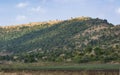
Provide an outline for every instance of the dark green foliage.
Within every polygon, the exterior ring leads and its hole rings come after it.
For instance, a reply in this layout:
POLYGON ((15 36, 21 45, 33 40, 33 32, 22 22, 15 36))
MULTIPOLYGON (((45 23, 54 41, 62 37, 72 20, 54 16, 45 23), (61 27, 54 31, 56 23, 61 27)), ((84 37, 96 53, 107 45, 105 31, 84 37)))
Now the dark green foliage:
POLYGON ((100 55, 103 53, 101 48, 97 47, 95 47, 94 50, 95 54, 99 56, 100 55))
MULTIPOLYGON (((47 23, 41 23, 37 25, 32 25, 14 26, 4 27, 0 27, 0 52, 10 57, 11 60, 17 61, 30 62, 45 61, 64 62, 75 62, 82 63, 92 61, 103 61, 107 62, 115 61, 119 61, 120 53, 119 55, 120 49, 120 26, 115 26, 107 22, 107 20, 103 20, 98 18, 94 19, 87 17, 84 17, 80 18, 76 18, 68 20, 63 21, 59 21, 56 23, 51 23, 45 22, 47 23), (14 56, 19 56, 15 59, 14 60, 14 56)), ((3 60, 3 59, 8 60, 8 59, 3 56, 1 56, 0 59, 3 60)))
POLYGON ((89 53, 92 52, 92 47, 89 46, 85 48, 85 51, 89 53))

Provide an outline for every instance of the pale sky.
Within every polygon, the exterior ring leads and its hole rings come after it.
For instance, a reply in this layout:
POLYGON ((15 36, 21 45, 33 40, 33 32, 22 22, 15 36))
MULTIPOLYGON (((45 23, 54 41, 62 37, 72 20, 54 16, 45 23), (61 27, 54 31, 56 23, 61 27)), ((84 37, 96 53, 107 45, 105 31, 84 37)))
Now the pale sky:
POLYGON ((0 25, 2 26, 9 25, 22 24, 32 22, 39 22, 53 20, 57 19, 59 20, 63 20, 68 19, 72 17, 77 17, 86 16, 96 18, 98 17, 102 19, 107 19, 108 21, 109 22, 115 24, 120 24, 120 0, 0 0, 0 25))

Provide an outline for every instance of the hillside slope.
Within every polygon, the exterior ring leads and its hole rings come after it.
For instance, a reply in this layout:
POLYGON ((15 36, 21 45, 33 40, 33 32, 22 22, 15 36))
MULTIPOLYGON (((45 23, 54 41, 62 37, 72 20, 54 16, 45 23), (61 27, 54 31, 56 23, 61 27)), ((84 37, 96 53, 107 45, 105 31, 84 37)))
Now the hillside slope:
POLYGON ((36 24, 31 24, 20 26, 14 26, 4 27, 0 27, 0 48, 1 54, 6 55, 12 55, 12 57, 11 59, 15 59, 13 57, 15 56, 19 56, 21 57, 17 57, 16 60, 20 60, 24 58, 24 57, 28 57, 27 58, 23 60, 27 62, 30 61, 37 61, 41 60, 52 61, 72 61, 79 62, 98 61, 118 61, 119 63, 120 53, 120 27, 119 25, 115 26, 110 23, 107 22, 107 20, 104 20, 96 18, 95 19, 88 17, 82 17, 78 18, 73 18, 68 20, 62 21, 55 21, 36 24))

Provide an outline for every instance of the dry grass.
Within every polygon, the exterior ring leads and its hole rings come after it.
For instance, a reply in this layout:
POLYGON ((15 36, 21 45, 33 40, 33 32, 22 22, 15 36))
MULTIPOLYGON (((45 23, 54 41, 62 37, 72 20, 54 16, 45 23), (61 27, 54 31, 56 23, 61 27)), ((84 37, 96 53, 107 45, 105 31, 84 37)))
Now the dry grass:
POLYGON ((98 70, 84 71, 67 71, 61 70, 58 70, 54 71, 25 71, 11 72, 0 72, 0 75, 119 75, 119 71, 117 70, 98 70))

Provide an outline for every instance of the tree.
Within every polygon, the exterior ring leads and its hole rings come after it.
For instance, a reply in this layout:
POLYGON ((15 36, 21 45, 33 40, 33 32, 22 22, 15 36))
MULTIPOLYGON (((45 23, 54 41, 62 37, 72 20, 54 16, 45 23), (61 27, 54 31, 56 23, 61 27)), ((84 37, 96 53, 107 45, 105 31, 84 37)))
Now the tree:
POLYGON ((94 50, 95 54, 98 56, 102 54, 102 49, 98 47, 95 47, 94 50))

